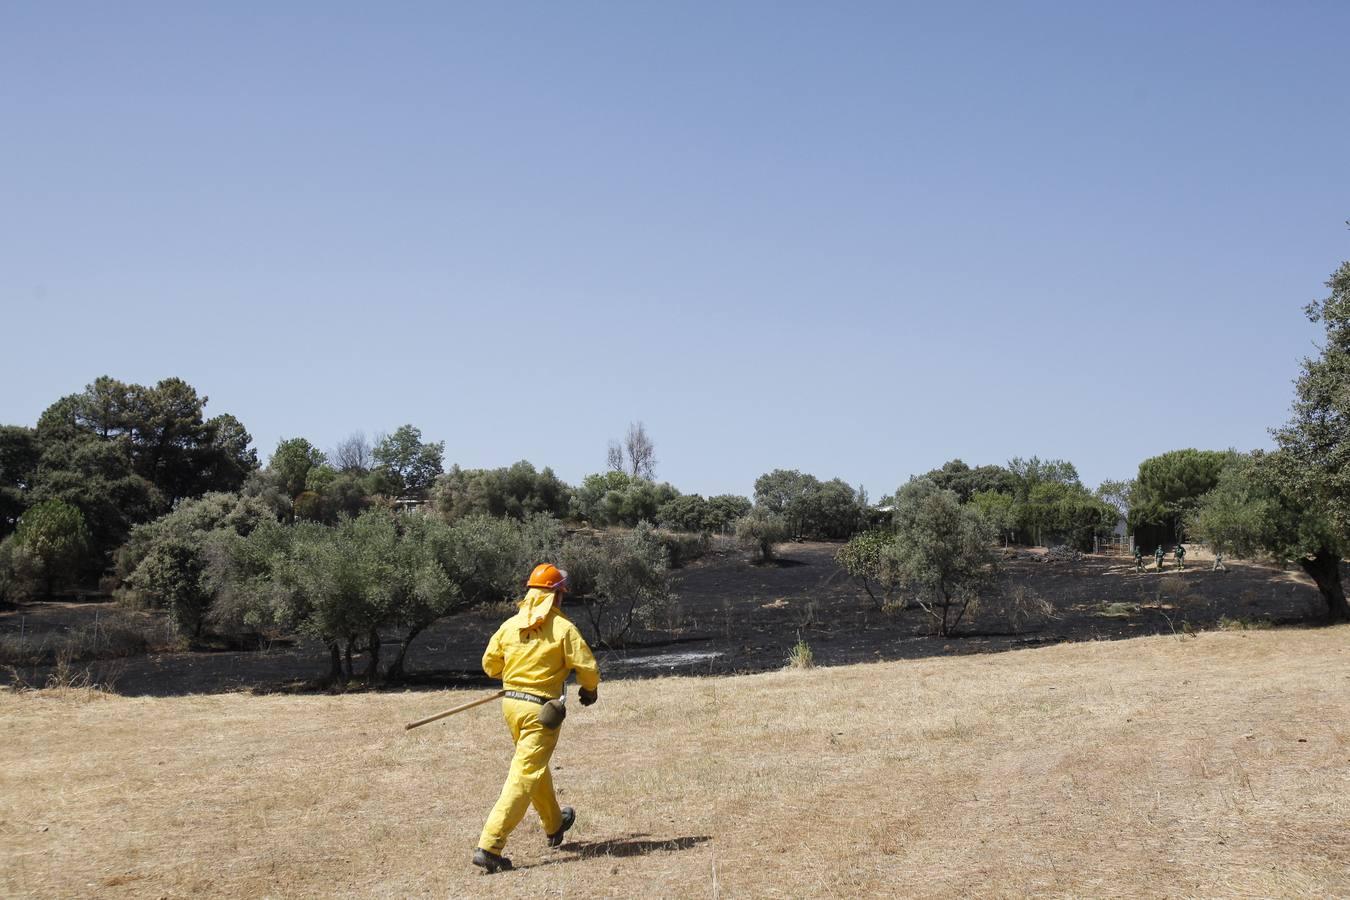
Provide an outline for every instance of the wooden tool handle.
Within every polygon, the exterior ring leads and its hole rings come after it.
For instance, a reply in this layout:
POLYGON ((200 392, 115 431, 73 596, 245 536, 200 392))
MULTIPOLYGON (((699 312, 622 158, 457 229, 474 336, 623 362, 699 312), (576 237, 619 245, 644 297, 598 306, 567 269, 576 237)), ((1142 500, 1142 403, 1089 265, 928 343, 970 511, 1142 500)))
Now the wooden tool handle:
POLYGON ((438 720, 477 706, 490 702, 503 696, 505 690, 500 690, 491 694, 428 717, 406 724, 404 730, 409 730, 438 720))

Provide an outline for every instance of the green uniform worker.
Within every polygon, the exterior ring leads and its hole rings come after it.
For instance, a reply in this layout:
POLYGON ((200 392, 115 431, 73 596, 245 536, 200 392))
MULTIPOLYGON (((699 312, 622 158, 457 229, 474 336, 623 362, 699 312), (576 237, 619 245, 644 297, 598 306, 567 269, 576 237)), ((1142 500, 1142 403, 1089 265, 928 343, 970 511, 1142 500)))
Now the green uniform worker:
POLYGON ((1163 569, 1163 564, 1165 552, 1160 544, 1155 550, 1156 569, 1160 571, 1163 569))
POLYGON ((1178 569, 1184 569, 1184 559, 1186 551, 1183 545, 1179 543, 1175 548, 1174 553, 1178 569))
POLYGON ((1137 545, 1135 545, 1133 553, 1135 564, 1135 569, 1137 573, 1142 573, 1144 569, 1144 565, 1142 561, 1142 549, 1137 545))
POLYGON ((1223 562, 1223 558, 1222 554, 1216 552, 1212 568, 1212 571, 1227 571, 1227 569, 1223 562))
POLYGON ((562 597, 568 586, 567 574, 549 563, 534 568, 518 613, 504 622, 490 640, 482 661, 484 671, 492 678, 501 678, 506 693, 502 712, 515 744, 515 752, 504 787, 485 824, 471 862, 491 873, 512 868, 511 861, 501 855, 510 834, 533 804, 552 848, 559 846, 576 817, 571 807, 559 808, 548 764, 557 742, 565 709, 558 701, 568 674, 575 670, 580 688, 579 697, 583 707, 595 702, 600 678, 595 657, 575 626, 560 611, 562 597))

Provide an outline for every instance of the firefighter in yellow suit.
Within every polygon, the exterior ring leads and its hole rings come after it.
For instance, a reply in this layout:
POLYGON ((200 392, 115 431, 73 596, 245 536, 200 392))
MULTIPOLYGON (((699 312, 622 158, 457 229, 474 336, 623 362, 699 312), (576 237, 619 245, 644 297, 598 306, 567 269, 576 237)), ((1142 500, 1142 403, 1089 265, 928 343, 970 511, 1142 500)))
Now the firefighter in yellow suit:
POLYGON ((600 678, 596 660, 577 628, 560 612, 562 598, 569 586, 566 572, 551 564, 541 564, 532 571, 519 611, 503 623, 490 640, 481 662, 488 677, 501 678, 504 687, 503 714, 515 743, 515 752, 504 787, 484 826, 472 862, 490 873, 513 868, 509 859, 501 855, 508 838, 532 804, 538 814, 552 848, 561 845, 564 833, 574 824, 575 814, 571 807, 559 807, 548 767, 566 710, 559 699, 569 672, 575 671, 580 688, 579 697, 583 707, 595 702, 600 678))

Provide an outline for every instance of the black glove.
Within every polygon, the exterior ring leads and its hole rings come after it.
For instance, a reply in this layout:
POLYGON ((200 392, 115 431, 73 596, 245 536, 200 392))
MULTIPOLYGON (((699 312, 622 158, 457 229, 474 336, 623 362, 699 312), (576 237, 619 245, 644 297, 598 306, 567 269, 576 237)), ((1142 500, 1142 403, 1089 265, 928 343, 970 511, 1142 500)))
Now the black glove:
POLYGON ((589 706, 598 700, 598 694, 596 690, 589 690, 582 687, 579 691, 579 700, 582 706, 589 706))

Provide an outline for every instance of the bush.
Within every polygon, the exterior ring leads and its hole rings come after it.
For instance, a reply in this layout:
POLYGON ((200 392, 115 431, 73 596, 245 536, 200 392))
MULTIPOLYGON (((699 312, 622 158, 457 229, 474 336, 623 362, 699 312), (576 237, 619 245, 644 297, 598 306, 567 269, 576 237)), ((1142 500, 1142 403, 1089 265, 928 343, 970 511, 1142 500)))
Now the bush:
POLYGON ((558 517, 566 515, 571 502, 571 489, 548 468, 538 471, 527 461, 522 460, 507 468, 489 469, 465 469, 455 466, 447 473, 437 478, 431 490, 431 502, 438 513, 447 521, 453 522, 471 515, 478 514, 522 520, 533 514, 545 513, 558 517))
POLYGON ((708 529, 709 508, 708 503, 702 496, 694 494, 676 497, 663 503, 658 510, 657 521, 661 527, 676 531, 700 533, 708 529))
POLYGON ((185 634, 195 639, 200 637, 209 618, 219 586, 207 576, 212 547, 229 535, 246 536, 264 522, 274 522, 272 508, 262 499, 214 492, 198 499, 185 501, 165 516, 134 528, 127 542, 117 553, 117 570, 125 579, 124 603, 168 609, 177 627, 185 634))
POLYGON ((726 494, 713 496, 708 499, 704 519, 705 530, 721 533, 734 531, 736 521, 748 513, 752 507, 751 501, 743 496, 726 494))
POLYGON ((1041 624, 1047 619, 1055 618, 1055 608, 1052 602, 1024 586, 1018 585, 996 598, 997 612, 1012 632, 1019 633, 1029 625, 1041 624))
POLYGON ((894 534, 886 530, 876 529, 854 536, 836 555, 836 560, 844 571, 862 586, 877 609, 882 610, 893 605, 892 600, 896 591, 903 587, 904 582, 896 554, 894 534))
POLYGON ((76 507, 59 500, 48 500, 29 508, 21 517, 15 531, 9 557, 13 590, 19 595, 31 597, 39 593, 49 598, 57 588, 73 584, 90 552, 90 536, 83 513, 76 507))
POLYGON ((812 669, 815 664, 813 651, 807 642, 799 636, 796 643, 789 652, 787 659, 788 668, 801 669, 812 669))
POLYGON ((775 545, 786 541, 791 534, 785 517, 772 512, 764 507, 756 507, 736 522, 736 536, 741 545, 756 554, 757 562, 770 562, 774 557, 775 545))
POLYGON ((657 531, 656 535, 666 550, 669 568, 676 569, 707 554, 712 544, 711 536, 706 532, 694 534, 665 531, 657 531))
POLYGON ((642 522, 631 531, 603 535, 598 541, 581 535, 571 538, 563 549, 562 562, 571 577, 578 604, 585 613, 597 644, 611 648, 622 646, 635 625, 657 628, 668 605, 673 599, 665 546, 650 523, 642 522))
POLYGON ((658 520, 658 512, 663 505, 680 495, 669 483, 658 484, 640 477, 631 476, 619 471, 588 475, 572 497, 571 508, 574 515, 600 527, 614 525, 634 526, 643 521, 652 522, 658 520))
POLYGON ((965 616, 993 582, 996 572, 995 531, 980 513, 970 506, 962 506, 954 492, 940 489, 926 478, 909 482, 897 491, 895 503, 895 556, 899 572, 905 580, 917 583, 921 591, 916 601, 933 617, 938 635, 947 636, 956 631, 965 616))

